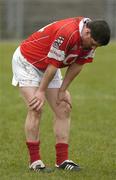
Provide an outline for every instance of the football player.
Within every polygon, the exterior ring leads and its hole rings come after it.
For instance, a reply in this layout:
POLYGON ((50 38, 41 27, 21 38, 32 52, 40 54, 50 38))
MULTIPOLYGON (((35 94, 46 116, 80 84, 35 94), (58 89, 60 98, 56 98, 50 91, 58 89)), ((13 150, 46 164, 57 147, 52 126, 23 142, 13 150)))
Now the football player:
POLYGON ((90 18, 82 17, 74 17, 54 22, 48 25, 34 33, 21 43, 14 53, 12 62, 13 72, 13 76, 12 83, 14 86, 18 86, 20 91, 27 106, 27 115, 25 123, 26 144, 28 148, 30 159, 30 169, 37 171, 51 172, 50 168, 46 167, 41 158, 40 149, 40 142, 39 127, 42 113, 42 109, 46 98, 53 112, 54 116, 54 125, 53 127, 56 140, 55 148, 56 152, 56 165, 57 169, 63 169, 71 171, 76 171, 80 170, 80 166, 68 158, 68 152, 69 141, 70 123, 70 114, 72 106, 71 103, 71 98, 70 94, 67 89, 73 80, 80 72, 86 63, 91 63, 93 60, 94 54, 97 47, 103 46, 108 44, 110 39, 110 29, 106 21, 102 20, 91 20, 90 18), (63 79, 61 73, 60 69, 66 67, 67 69, 63 79))

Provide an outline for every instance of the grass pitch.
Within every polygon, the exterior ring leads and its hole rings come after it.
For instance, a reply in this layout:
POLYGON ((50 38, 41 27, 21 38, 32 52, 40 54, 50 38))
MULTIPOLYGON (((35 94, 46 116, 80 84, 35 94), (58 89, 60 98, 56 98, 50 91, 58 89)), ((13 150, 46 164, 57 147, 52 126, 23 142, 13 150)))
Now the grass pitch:
MULTIPOLYGON (((50 174, 33 173, 28 170, 28 160, 27 151, 25 143, 24 127, 24 123, 26 115, 26 111, 25 106, 18 92, 18 89, 11 86, 12 73, 11 68, 11 61, 13 52, 18 45, 18 43, 0 43, 0 180, 34 180, 38 179, 43 180, 98 180, 116 180, 116 43, 112 43, 106 47, 100 48, 97 50, 94 62, 85 66, 79 76, 74 81, 70 87, 70 91, 72 95, 73 106, 72 113, 69 154, 71 159, 79 163, 83 168, 83 170, 77 173, 57 171, 50 174)), ((47 165, 54 167, 55 159, 55 151, 54 147, 55 141, 52 129, 52 114, 47 104, 45 108, 41 124, 41 146, 42 158, 47 165)))

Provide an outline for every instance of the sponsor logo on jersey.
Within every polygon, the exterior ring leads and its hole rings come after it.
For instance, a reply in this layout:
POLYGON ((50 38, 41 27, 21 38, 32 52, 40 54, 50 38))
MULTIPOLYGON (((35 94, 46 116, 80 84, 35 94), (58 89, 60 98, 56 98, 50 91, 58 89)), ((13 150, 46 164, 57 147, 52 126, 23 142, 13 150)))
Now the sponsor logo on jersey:
POLYGON ((58 39, 55 40, 53 44, 53 47, 57 48, 58 50, 59 48, 62 44, 64 41, 64 37, 60 36, 59 35, 58 39))
POLYGON ((55 59, 59 61, 63 61, 65 57, 65 55, 64 51, 58 49, 52 46, 51 47, 51 48, 48 54, 48 57, 51 58, 55 59))

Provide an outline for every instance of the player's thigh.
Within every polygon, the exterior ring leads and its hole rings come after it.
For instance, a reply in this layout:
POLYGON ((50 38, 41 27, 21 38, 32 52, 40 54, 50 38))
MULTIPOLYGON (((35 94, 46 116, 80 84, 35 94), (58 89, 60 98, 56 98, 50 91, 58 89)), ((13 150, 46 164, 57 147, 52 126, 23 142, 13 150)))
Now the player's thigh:
POLYGON ((46 98, 53 111, 55 111, 55 107, 57 106, 56 101, 57 101, 58 89, 59 88, 48 88, 46 92, 46 98))
MULTIPOLYGON (((59 88, 48 88, 46 92, 46 98, 50 106, 55 113, 57 113, 61 111, 62 110, 64 109, 62 108, 66 108, 70 110, 70 105, 65 102, 61 102, 60 104, 57 104, 57 100, 59 88)), ((71 104, 71 97, 69 92, 67 91, 66 90, 67 96, 67 97, 69 100, 71 104)))
POLYGON ((38 88, 39 87, 19 87, 19 90, 23 98, 27 105, 28 105, 29 101, 31 100, 38 88))

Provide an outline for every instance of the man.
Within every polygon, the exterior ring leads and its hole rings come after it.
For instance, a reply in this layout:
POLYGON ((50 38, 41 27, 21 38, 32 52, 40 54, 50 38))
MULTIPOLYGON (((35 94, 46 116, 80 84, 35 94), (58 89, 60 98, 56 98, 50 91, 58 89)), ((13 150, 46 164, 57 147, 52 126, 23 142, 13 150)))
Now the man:
POLYGON ((69 135, 70 125, 71 99, 70 95, 67 89, 74 78, 79 74, 83 67, 85 63, 89 63, 93 61, 94 52, 97 47, 107 45, 110 39, 110 30, 108 24, 102 20, 92 21, 88 18, 80 17, 66 19, 52 23, 34 33, 21 43, 20 47, 16 50, 13 56, 13 78, 12 83, 15 87, 17 84, 27 106, 28 110, 25 125, 26 143, 29 151, 30 159, 30 169, 43 172, 51 170, 45 166, 41 159, 40 150, 40 145, 39 126, 42 112, 42 108, 46 98, 54 114, 54 130, 56 141, 55 149, 56 151, 56 167, 59 169, 64 169, 74 171, 78 171, 81 167, 69 159, 68 154, 69 135), (60 68, 67 67, 68 67, 63 80, 61 75, 60 68))

